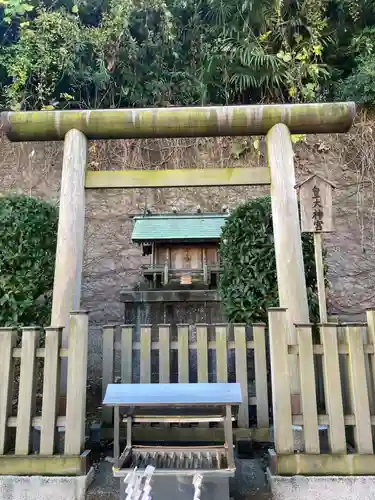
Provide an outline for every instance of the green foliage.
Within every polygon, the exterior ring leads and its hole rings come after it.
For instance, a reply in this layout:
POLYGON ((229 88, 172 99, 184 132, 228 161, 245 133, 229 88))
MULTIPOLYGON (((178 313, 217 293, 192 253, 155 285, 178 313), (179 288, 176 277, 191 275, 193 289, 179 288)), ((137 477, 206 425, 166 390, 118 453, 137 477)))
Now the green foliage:
POLYGON ((100 108, 268 102, 294 102, 353 97, 360 102, 372 104, 372 55, 353 49, 356 40, 364 34, 364 30, 375 27, 375 0, 107 0, 103 2, 79 0, 0 0, 0 106, 13 109, 100 108))
POLYGON ((54 269, 58 213, 56 207, 42 200, 22 195, 18 196, 13 195, 0 198, 0 326, 10 326, 41 324, 49 324, 54 269))
MULTIPOLYGON (((244 323, 267 322, 267 308, 278 306, 278 293, 271 209, 271 201, 269 197, 254 200, 236 208, 228 218, 222 232, 220 247, 220 254, 223 270, 219 286, 225 312, 230 322, 244 323)), ((314 321, 318 319, 319 314, 316 290, 316 280, 313 239, 310 235, 303 235, 303 251, 311 319, 314 321)))
POLYGON ((72 15, 60 12, 47 12, 41 9, 31 27, 25 26, 21 28, 19 42, 8 47, 4 54, 4 63, 11 81, 5 90, 5 97, 9 107, 16 110, 22 108, 35 109, 43 109, 54 100, 65 77, 73 76, 79 61, 79 53, 85 48, 81 35, 79 22, 72 15))
POLYGON ((212 49, 207 52, 205 69, 211 68, 211 61, 216 59, 220 64, 213 65, 219 82, 224 77, 231 98, 251 92, 253 98, 257 100, 284 100, 301 101, 313 99, 319 91, 320 82, 327 73, 322 58, 324 37, 322 33, 326 25, 321 1, 316 0, 306 1, 300 4, 296 2, 269 1, 249 2, 233 2, 233 0, 211 0, 210 4, 212 9, 217 33, 212 49))
POLYGON ((0 0, 0 5, 3 9, 3 22, 9 25, 15 17, 22 20, 27 13, 33 11, 34 7, 29 2, 22 0, 0 0))
POLYGON ((351 74, 337 83, 336 88, 336 94, 339 99, 353 100, 360 104, 372 106, 375 104, 375 28, 365 28, 359 36, 353 38, 350 49, 355 56, 355 66, 351 74))
POLYGON ((370 106, 375 106, 375 55, 372 56, 362 57, 357 58, 357 68, 351 75, 337 84, 336 91, 337 98, 341 100, 353 100, 359 104, 370 106))

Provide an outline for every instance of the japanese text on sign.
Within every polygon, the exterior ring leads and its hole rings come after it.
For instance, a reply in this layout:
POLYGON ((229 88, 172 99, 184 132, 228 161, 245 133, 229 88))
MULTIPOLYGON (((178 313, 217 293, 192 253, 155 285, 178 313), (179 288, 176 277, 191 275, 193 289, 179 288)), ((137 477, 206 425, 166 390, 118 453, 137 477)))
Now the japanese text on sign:
POLYGON ((301 228, 302 232, 315 233, 323 232, 325 233, 333 231, 332 202, 332 191, 334 187, 329 181, 317 175, 312 175, 306 180, 297 185, 298 189, 300 203, 301 223, 301 228))
POLYGON ((322 231, 323 227, 323 217, 324 215, 319 187, 315 185, 312 190, 313 194, 312 198, 313 200, 313 210, 312 215, 314 226, 316 231, 322 231))

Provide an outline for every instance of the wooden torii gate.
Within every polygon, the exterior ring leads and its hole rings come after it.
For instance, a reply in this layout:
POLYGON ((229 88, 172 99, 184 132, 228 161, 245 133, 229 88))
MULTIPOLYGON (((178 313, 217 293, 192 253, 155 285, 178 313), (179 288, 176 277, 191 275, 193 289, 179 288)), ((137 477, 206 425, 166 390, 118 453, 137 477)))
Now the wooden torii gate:
MULTIPOLYGON (((196 107, 71 111, 1 112, 1 127, 11 141, 64 141, 64 149, 59 214, 57 248, 53 292, 52 325, 67 325, 70 312, 80 308, 81 282, 84 244, 85 188, 152 188, 197 186, 271 185, 272 212, 280 306, 287 308, 290 323, 309 323, 309 317, 297 199, 292 144, 290 134, 331 133, 342 133, 350 130, 355 114, 355 103, 321 103, 315 104, 196 107), (187 169, 155 171, 86 171, 87 147, 88 140, 190 137, 243 136, 250 135, 267 135, 268 168, 187 169)), ((297 386, 293 393, 299 393, 297 386)))

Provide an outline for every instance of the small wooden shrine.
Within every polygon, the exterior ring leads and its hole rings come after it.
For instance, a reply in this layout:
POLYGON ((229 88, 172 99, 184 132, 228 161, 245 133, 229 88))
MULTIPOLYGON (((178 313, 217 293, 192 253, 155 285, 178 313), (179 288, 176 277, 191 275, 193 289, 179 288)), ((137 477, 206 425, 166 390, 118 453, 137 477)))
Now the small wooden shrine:
MULTIPOLYGON (((199 305, 203 305, 206 310, 205 317, 199 316, 191 320, 204 321, 212 318, 207 318, 207 312, 213 309, 207 303, 216 303, 216 310, 219 300, 217 289, 220 271, 219 252, 219 244, 222 228, 228 215, 226 212, 201 214, 199 210, 194 214, 180 214, 174 213, 155 215, 148 213, 134 218, 132 242, 140 245, 143 255, 149 261, 141 266, 142 280, 135 290, 121 290, 121 301, 125 303, 125 311, 132 304, 136 305, 136 315, 141 322, 154 321, 171 323, 188 321, 181 312, 176 314, 176 306, 181 311, 181 303, 184 303, 185 310, 189 308, 189 303, 199 309, 199 305)), ((125 322, 131 322, 129 315, 125 313, 125 322)))
POLYGON ((220 270, 218 254, 218 247, 222 226, 225 221, 226 215, 208 214, 176 215, 153 215, 136 217, 132 237, 132 241, 141 245, 143 254, 150 257, 150 263, 142 266, 142 270, 145 281, 150 289, 157 289, 179 285, 185 288, 194 285, 204 289, 216 288, 220 270))

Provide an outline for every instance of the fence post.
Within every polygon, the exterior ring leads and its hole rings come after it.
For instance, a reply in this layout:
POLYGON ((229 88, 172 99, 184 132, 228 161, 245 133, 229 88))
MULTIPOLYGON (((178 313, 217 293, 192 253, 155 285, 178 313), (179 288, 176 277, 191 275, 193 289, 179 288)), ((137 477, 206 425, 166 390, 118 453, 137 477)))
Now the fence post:
MULTIPOLYGON (((208 341, 207 324, 196 324, 197 346, 197 383, 208 383, 208 341)), ((209 423, 201 423, 199 426, 202 428, 209 428, 209 423)))
POLYGON ((333 324, 321 325, 321 337, 323 345, 323 352, 324 382, 327 412, 329 417, 329 440, 332 453, 346 453, 347 448, 346 443, 343 404, 340 375, 337 333, 337 326, 333 324))
POLYGON ((219 325, 215 325, 216 352, 216 377, 218 383, 227 383, 228 379, 227 350, 227 343, 228 329, 227 325, 223 326, 219 325))
POLYGON ((68 365, 67 397, 65 444, 65 455, 79 455, 84 445, 85 434, 86 394, 87 364, 88 336, 88 312, 72 312, 70 318, 68 352, 69 350, 68 365))
POLYGON ((15 455, 28 455, 30 450, 31 438, 31 421, 35 407, 35 399, 36 395, 35 388, 35 372, 36 350, 39 343, 40 329, 36 327, 23 328, 22 337, 21 364, 20 371, 20 376, 18 400, 17 425, 15 455))
POLYGON ((289 368, 288 363, 288 319, 286 309, 278 308, 268 309, 270 349, 271 371, 273 410, 274 432, 275 446, 276 452, 282 454, 293 454, 294 448, 292 425, 292 417, 289 368))
POLYGON ((248 389, 248 380, 247 357, 246 332, 246 327, 244 326, 234 325, 235 352, 236 382, 241 384, 242 402, 239 407, 238 412, 238 426, 241 428, 249 428, 249 412, 248 389))
POLYGON ((350 386, 355 418, 354 435, 358 454, 373 454, 373 448, 370 409, 365 365, 365 358, 363 344, 363 335, 360 327, 348 327, 346 329, 346 334, 349 351, 350 386))
POLYGON ((56 423, 57 403, 59 394, 58 387, 59 389, 60 361, 59 352, 62 340, 62 332, 63 328, 58 328, 50 327, 45 329, 45 354, 44 369, 43 388, 42 411, 42 419, 40 445, 40 454, 45 455, 52 455, 54 452, 54 447, 56 431, 56 423))
MULTIPOLYGON (((369 387, 369 394, 371 394, 370 402, 372 402, 371 408, 372 412, 374 411, 375 391, 375 353, 370 355, 369 356, 369 368, 371 376, 368 381, 369 387)), ((367 334, 368 342, 375 348, 375 309, 370 309, 366 311, 368 329, 367 334)))
POLYGON ((0 455, 1 455, 7 452, 7 420, 11 413, 13 379, 13 357, 12 359, 13 349, 16 345, 17 333, 17 328, 0 328, 0 351, 1 355, 0 372, 0 455))
POLYGON ((269 428, 269 416, 268 395, 267 372, 266 353, 265 330, 265 325, 253 325, 254 350, 255 370, 256 399, 257 415, 257 424, 258 428, 269 428))
POLYGON ((296 326, 297 338, 299 350, 299 362, 301 382, 301 398, 303 418, 303 428, 305 444, 305 453, 320 454, 320 446, 318 428, 318 420, 315 378, 312 332, 311 326, 296 326))

